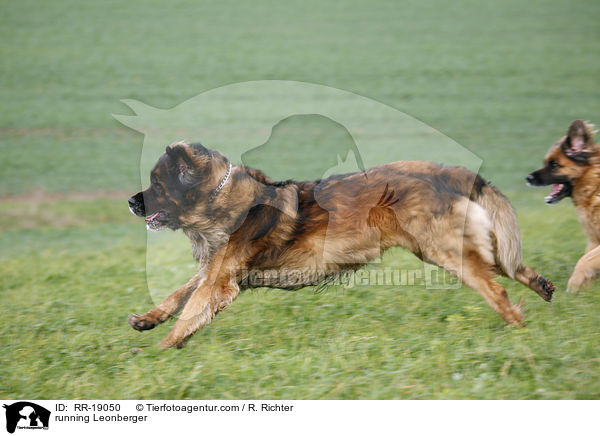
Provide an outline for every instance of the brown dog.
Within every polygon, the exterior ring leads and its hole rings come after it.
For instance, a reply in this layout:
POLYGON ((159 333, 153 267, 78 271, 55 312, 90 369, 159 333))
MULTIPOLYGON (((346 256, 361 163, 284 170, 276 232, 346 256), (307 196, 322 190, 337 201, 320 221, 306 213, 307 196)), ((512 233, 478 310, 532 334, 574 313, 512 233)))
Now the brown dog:
POLYGON ((346 271, 356 269, 379 256, 383 250, 396 245, 407 248, 424 261, 438 265, 450 271, 475 290, 509 323, 520 326, 523 319, 520 307, 511 303, 504 288, 494 280, 495 274, 502 274, 517 280, 534 290, 546 301, 551 301, 554 285, 521 262, 521 242, 517 220, 509 202, 500 192, 477 175, 461 167, 444 167, 430 162, 402 161, 372 168, 364 172, 334 176, 314 182, 273 181, 260 171, 241 166, 232 166, 227 158, 198 144, 175 143, 168 147, 152 171, 150 188, 129 199, 130 209, 138 216, 145 217, 149 229, 182 229, 192 242, 194 255, 199 263, 199 271, 191 280, 146 314, 130 316, 129 323, 137 330, 151 329, 180 311, 181 315, 170 333, 160 344, 165 347, 181 347, 188 338, 234 300, 242 289, 259 286, 294 289, 323 282, 346 271))
POLYGON ((586 253, 577 263, 568 283, 568 290, 576 291, 582 287, 590 284, 597 276, 600 271, 600 150, 594 142, 594 134, 593 125, 581 120, 575 120, 571 124, 566 135, 551 147, 544 160, 544 167, 526 176, 527 183, 533 186, 553 185, 551 192, 545 199, 548 204, 554 204, 566 197, 570 196, 575 206, 588 241, 586 253))

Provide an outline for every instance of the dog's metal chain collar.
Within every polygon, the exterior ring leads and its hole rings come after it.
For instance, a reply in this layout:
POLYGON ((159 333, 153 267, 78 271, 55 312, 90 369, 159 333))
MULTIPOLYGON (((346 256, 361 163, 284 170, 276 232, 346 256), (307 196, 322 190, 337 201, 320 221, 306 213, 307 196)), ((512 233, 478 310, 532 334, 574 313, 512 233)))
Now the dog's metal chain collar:
POLYGON ((232 165, 230 161, 229 166, 226 174, 211 196, 211 198, 217 197, 216 196, 224 186, 226 184, 230 177, 232 169, 232 165))

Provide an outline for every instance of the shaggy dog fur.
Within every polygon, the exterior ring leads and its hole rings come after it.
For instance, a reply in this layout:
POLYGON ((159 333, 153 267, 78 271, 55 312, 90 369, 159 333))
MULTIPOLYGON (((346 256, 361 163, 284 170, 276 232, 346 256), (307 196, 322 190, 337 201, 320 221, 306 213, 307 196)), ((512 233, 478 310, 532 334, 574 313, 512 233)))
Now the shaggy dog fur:
POLYGON ((512 206, 502 194, 479 176, 461 167, 444 167, 430 162, 401 161, 375 167, 363 172, 333 176, 323 180, 302 182, 272 180, 260 171, 242 166, 232 166, 227 158, 198 144, 176 143, 168 147, 152 171, 150 188, 129 199, 130 209, 138 216, 145 217, 148 228, 158 230, 163 228, 182 229, 192 242, 194 255, 199 264, 198 273, 155 308, 142 315, 130 315, 129 323, 137 330, 150 329, 181 311, 181 315, 161 345, 165 347, 181 347, 189 337, 233 301, 244 288, 259 286, 293 289, 326 281, 333 276, 361 267, 392 246, 404 246, 422 260, 445 268, 478 292, 506 322, 518 326, 522 325, 523 317, 520 307, 510 301, 505 290, 494 278, 497 273, 515 279, 534 290, 546 301, 550 301, 554 290, 552 283, 521 262, 521 243, 518 225, 512 206))

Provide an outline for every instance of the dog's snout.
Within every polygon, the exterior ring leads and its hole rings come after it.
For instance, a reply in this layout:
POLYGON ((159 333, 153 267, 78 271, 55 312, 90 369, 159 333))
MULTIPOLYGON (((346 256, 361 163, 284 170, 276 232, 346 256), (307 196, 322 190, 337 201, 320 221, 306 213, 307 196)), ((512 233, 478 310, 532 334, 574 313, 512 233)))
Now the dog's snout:
POLYGON ((529 174, 526 178, 527 183, 532 184, 535 182, 535 176, 533 174, 529 174))
POLYGON ((143 198, 143 194, 141 192, 129 198, 128 201, 129 208, 132 212, 133 213, 138 216, 145 216, 145 207, 143 198))

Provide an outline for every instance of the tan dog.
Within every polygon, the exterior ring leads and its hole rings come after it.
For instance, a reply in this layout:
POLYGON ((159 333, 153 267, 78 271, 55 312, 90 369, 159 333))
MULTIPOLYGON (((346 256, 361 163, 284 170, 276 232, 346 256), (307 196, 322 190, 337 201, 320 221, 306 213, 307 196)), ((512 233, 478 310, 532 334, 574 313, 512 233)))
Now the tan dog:
POLYGON ((566 197, 570 196, 575 206, 588 241, 585 255, 578 261, 568 283, 568 291, 576 291, 582 287, 588 285, 597 277, 600 270, 600 151, 594 142, 594 126, 581 120, 575 120, 571 124, 566 135, 551 147, 544 160, 545 166, 540 169, 529 174, 526 179, 531 186, 553 185, 551 192, 545 199, 548 204, 554 204, 566 197))
POLYGON ((530 287, 546 301, 551 301, 554 285, 536 272, 521 263, 521 243, 518 224, 512 207, 503 195, 479 176, 461 167, 443 167, 434 163, 402 161, 376 167, 363 172, 333 176, 323 180, 305 182, 273 181, 260 171, 241 166, 233 166, 227 158, 198 144, 175 143, 168 147, 152 171, 150 188, 129 199, 130 208, 137 216, 145 217, 148 228, 155 230, 165 228, 182 229, 192 242, 194 254, 199 263, 199 271, 190 281, 145 315, 130 315, 129 323, 137 330, 150 329, 182 310, 170 334, 160 344, 165 347, 181 347, 188 338, 234 300, 242 289, 261 286, 290 289, 319 284, 347 271, 356 269, 376 258, 389 247, 402 245, 421 259, 447 269, 476 291, 509 323, 520 326, 524 318, 519 307, 510 301, 505 290, 493 277, 497 274, 506 275, 530 287))

